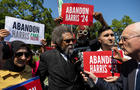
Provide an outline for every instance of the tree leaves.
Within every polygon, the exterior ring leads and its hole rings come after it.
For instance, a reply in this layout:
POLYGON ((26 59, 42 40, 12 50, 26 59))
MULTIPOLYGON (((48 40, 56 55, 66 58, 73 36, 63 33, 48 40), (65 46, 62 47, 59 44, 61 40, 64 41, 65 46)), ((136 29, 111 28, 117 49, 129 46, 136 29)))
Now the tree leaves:
POLYGON ((5 16, 10 16, 23 19, 31 21, 40 23, 45 24, 45 33, 48 33, 46 34, 45 35, 45 39, 46 37, 49 41, 51 40, 50 36, 53 28, 54 28, 55 24, 51 14, 52 12, 52 11, 50 8, 49 10, 43 6, 44 0, 1 0, 0 3, 0 10, 1 8, 0 15, 0 24, 1 28, 5 28, 4 27, 5 16))

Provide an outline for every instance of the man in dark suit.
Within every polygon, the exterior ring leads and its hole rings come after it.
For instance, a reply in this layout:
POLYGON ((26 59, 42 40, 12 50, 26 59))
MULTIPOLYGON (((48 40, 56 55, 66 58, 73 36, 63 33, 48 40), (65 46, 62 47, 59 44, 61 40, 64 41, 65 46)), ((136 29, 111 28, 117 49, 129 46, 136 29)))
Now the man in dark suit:
POLYGON ((71 54, 72 54, 74 46, 75 40, 75 39, 74 35, 70 29, 65 26, 60 26, 62 25, 55 27, 52 33, 52 40, 56 45, 56 49, 47 51, 41 55, 40 60, 40 64, 38 70, 38 71, 42 85, 43 87, 43 82, 47 75, 48 77, 48 89, 51 90, 80 90, 84 89, 82 87, 83 85, 81 83, 82 77, 80 80, 79 77, 80 73, 76 71, 76 65, 69 60, 71 54))
MULTIPOLYGON (((96 87, 100 89, 98 90, 140 90, 140 85, 136 85, 140 83, 140 78, 139 65, 137 64, 140 64, 140 22, 138 22, 133 24, 132 24, 126 27, 122 33, 121 38, 119 44, 120 44, 122 49, 124 52, 124 54, 129 56, 133 59, 127 61, 122 64, 120 77, 119 78, 116 82, 112 83, 108 83, 102 79, 96 77, 95 75, 90 72, 85 71, 93 81, 94 82, 96 87)), ((82 75, 85 81, 87 81, 87 77, 82 72, 82 75)))

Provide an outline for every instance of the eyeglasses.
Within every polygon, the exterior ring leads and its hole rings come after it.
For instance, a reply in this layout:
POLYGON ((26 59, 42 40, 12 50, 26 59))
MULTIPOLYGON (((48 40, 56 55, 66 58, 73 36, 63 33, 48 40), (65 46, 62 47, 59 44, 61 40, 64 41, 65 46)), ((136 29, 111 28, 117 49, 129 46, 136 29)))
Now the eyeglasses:
POLYGON ((20 57, 24 55, 22 54, 26 55, 24 56, 28 58, 31 54, 28 52, 18 52, 14 55, 17 57, 20 57))
POLYGON ((80 34, 87 35, 88 33, 88 31, 86 30, 78 30, 78 34, 80 34))
POLYGON ((62 40, 66 42, 67 43, 69 43, 72 42, 70 41, 75 42, 75 39, 65 39, 67 40, 62 40))
POLYGON ((136 36, 124 37, 126 36, 122 36, 121 35, 120 40, 124 41, 123 42, 136 37, 140 37, 140 35, 134 35, 136 36))

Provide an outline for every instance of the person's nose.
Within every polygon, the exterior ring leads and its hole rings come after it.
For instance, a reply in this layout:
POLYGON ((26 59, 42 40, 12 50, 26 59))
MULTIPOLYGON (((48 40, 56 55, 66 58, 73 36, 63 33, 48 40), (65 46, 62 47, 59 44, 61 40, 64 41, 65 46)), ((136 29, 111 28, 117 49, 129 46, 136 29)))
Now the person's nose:
POLYGON ((71 40, 69 44, 73 44, 75 43, 71 40))
POLYGON ((115 37, 112 36, 110 34, 108 38, 111 40, 115 37))
POLYGON ((26 58, 27 57, 23 54, 21 57, 22 60, 25 60, 26 58))
POLYGON ((120 48, 122 48, 123 43, 122 39, 120 39, 119 44, 120 48))

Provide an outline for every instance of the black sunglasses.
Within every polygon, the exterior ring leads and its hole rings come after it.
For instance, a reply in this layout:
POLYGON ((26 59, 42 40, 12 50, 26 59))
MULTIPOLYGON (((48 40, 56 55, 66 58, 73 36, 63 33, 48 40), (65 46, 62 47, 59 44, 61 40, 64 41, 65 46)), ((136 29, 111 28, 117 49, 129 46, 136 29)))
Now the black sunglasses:
POLYGON ((24 53, 25 57, 29 57, 31 54, 28 52, 18 52, 14 55, 17 57, 19 57, 23 56, 24 53))
POLYGON ((62 40, 66 42, 67 43, 69 43, 72 42, 70 41, 75 42, 75 39, 65 39, 67 40, 62 40))

